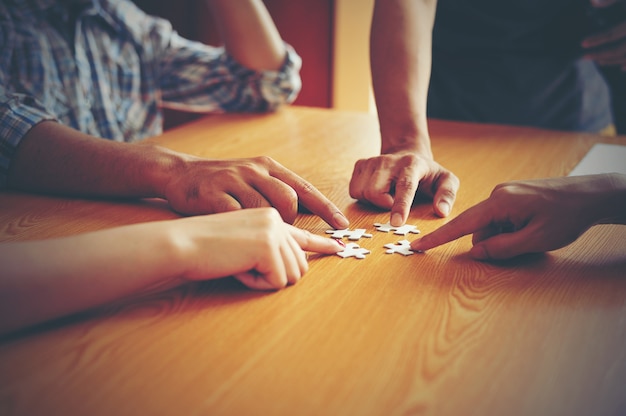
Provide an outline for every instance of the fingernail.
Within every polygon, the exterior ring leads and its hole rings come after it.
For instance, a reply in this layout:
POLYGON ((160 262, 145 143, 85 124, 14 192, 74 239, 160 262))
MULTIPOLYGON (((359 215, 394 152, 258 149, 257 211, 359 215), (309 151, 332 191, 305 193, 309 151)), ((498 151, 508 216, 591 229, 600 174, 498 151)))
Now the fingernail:
POLYGON ((438 207, 442 215, 445 216, 449 215, 450 211, 450 204, 448 203, 449 202, 443 201, 439 203, 438 207))
POLYGON ((342 213, 338 212, 333 215, 333 219, 339 227, 335 227, 339 229, 342 228, 347 228, 349 225, 349 221, 342 213))
POLYGON ((342 240, 338 239, 333 239, 337 242, 336 243, 343 247, 346 247, 346 245, 342 240))
POLYGON ((397 213, 393 213, 391 217, 390 224, 395 227, 400 226, 403 224, 403 218, 401 214, 397 213))
POLYGON ((421 239, 418 240, 414 240, 411 244, 411 250, 415 252, 423 253, 425 251, 419 248, 420 246, 421 239))

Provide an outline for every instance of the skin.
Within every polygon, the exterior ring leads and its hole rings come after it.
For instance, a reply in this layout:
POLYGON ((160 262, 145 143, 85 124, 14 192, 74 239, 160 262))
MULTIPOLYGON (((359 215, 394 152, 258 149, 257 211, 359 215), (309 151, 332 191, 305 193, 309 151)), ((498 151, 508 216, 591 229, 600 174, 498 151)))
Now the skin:
POLYGON ((221 39, 229 53, 240 63, 246 67, 260 71, 265 70, 278 70, 284 62, 286 51, 281 37, 270 15, 261 0, 246 0, 242 1, 222 0, 206 0, 213 15, 220 18, 215 19, 221 39))
POLYGON ((239 209, 275 206, 285 221, 292 223, 298 213, 298 202, 336 228, 345 228, 347 221, 339 209, 311 184, 268 157, 241 159, 205 159, 172 151, 162 147, 138 143, 122 143, 94 138, 55 122, 47 121, 38 124, 29 131, 20 144, 9 173, 8 183, 11 188, 41 193, 106 197, 127 197, 132 198, 153 197, 167 199, 172 209, 182 214, 191 215, 225 212, 239 209))
MULTIPOLYGON (((7 184, 10 188, 24 191, 75 196, 124 197, 134 198, 151 197, 166 199, 174 210, 182 214, 191 215, 225 212, 245 208, 276 207, 284 220, 291 223, 297 215, 298 202, 336 229, 345 228, 350 223, 337 207, 311 184, 270 158, 264 157, 222 160, 198 158, 156 146, 134 143, 120 143, 93 137, 51 121, 45 121, 32 128, 20 142, 8 174, 7 184)), ((219 24, 220 35, 229 53, 243 65, 258 71, 278 69, 284 62, 286 51, 280 36, 261 0, 206 0, 219 24)))
MULTIPOLYGON (((622 71, 626 71, 626 20, 603 31, 590 36, 583 40, 582 46, 586 51, 585 58, 595 61, 599 66, 619 66, 622 71)), ((614 1, 609 1, 591 2, 596 8, 608 7, 621 1, 616 0, 614 1)))
POLYGON ((432 31, 437 1, 433 0, 376 0, 371 29, 370 50, 373 85, 380 125, 382 145, 380 156, 356 161, 349 189, 353 198, 390 210, 390 221, 393 226, 403 225, 408 217, 416 192, 432 198, 435 215, 446 217, 452 208, 460 182, 454 174, 437 163, 432 154, 426 116, 426 106, 431 64, 432 44, 432 31))
POLYGON ((37 241, 0 243, 0 335, 31 325, 67 315, 123 298, 158 289, 164 290, 186 282, 233 276, 249 288, 257 290, 276 290, 297 283, 308 269, 305 251, 330 254, 340 251, 343 245, 340 241, 316 235, 283 222, 277 211, 272 208, 259 208, 226 213, 131 225, 67 237, 37 241))
MULTIPOLYGON (((382 147, 380 156, 359 160, 355 165, 350 186, 350 195, 354 198, 390 210, 390 221, 392 225, 402 225, 406 220, 416 193, 432 197, 435 215, 446 217, 453 207, 460 180, 451 172, 436 162, 432 154, 426 116, 426 107, 432 55, 432 31, 437 0, 376 0, 371 29, 370 50, 372 78, 381 132, 382 147)), ((582 46, 587 51, 585 57, 603 66, 619 66, 626 71, 626 21, 604 31, 590 36, 583 41, 582 46)), ((623 0, 596 0, 590 2, 596 7, 607 7, 623 0)))
POLYGON ((626 174, 604 174, 507 182, 496 186, 489 198, 465 211, 438 229, 410 243, 413 250, 423 251, 431 249, 469 234, 473 234, 473 246, 469 253, 476 260, 493 260, 506 259, 529 253, 545 252, 558 249, 573 242, 593 225, 604 223, 626 224, 626 174))

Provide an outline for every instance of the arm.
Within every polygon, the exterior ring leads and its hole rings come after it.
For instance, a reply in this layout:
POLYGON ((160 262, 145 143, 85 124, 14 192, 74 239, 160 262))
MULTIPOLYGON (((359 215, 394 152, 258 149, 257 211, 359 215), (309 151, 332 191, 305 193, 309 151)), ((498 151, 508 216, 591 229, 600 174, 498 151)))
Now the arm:
POLYGON ((350 187, 350 195, 356 199, 368 201, 380 207, 391 209, 391 223, 397 226, 405 222, 417 190, 432 197, 436 215, 447 216, 454 201, 459 182, 455 176, 435 162, 432 154, 426 116, 426 106, 431 64, 432 32, 436 8, 436 0, 376 0, 370 38, 372 76, 382 139, 381 156, 356 162, 350 187))
POLYGON ((244 66, 257 71, 268 70, 278 70, 284 62, 286 51, 283 41, 270 15, 261 0, 206 0, 215 18, 219 33, 229 54, 244 66))
POLYGON ((124 297, 140 294, 149 290, 170 288, 185 281, 213 279, 233 275, 248 287, 261 290, 279 289, 297 282, 308 269, 304 250, 330 254, 337 252, 342 248, 335 240, 312 234, 284 223, 273 209, 259 209, 222 214, 132 225, 57 239, 16 243, 0 243, 0 334, 30 325, 90 308, 124 297))
POLYGON ((432 154, 426 116, 426 105, 431 66, 432 32, 437 2, 424 0, 376 0, 372 24, 370 45, 372 78, 382 138, 382 153, 391 153, 397 150, 412 150, 426 157, 432 158, 432 154))
POLYGON ((585 38, 582 43, 582 46, 585 51, 585 58, 593 60, 600 66, 616 66, 620 67, 622 71, 626 71, 626 15, 626 3, 622 0, 611 0, 607 1, 591 1, 592 5, 597 8, 598 13, 604 14, 603 20, 610 19, 611 22, 610 27, 603 27, 600 31, 585 38))
POLYGON ((294 50, 283 41, 266 8, 261 0, 206 0, 218 29, 224 48, 216 48, 182 38, 162 21, 152 21, 159 29, 149 32, 158 52, 155 57, 160 68, 163 106, 191 111, 235 111, 258 112, 270 111, 295 100, 301 88, 301 79, 299 75, 301 59, 294 50), (164 25, 171 30, 161 29, 164 25))
POLYGON ((420 251, 427 250, 454 240, 468 234, 473 234, 473 247, 470 252, 471 257, 479 260, 504 259, 527 253, 551 251, 565 246, 573 242, 591 226, 601 223, 626 224, 626 174, 605 174, 509 182, 497 186, 488 199, 467 210, 437 230, 411 243, 412 249, 420 251))
POLYGON ((312 185, 270 158, 211 160, 175 152, 162 147, 133 143, 121 143, 94 138, 52 121, 44 121, 32 128, 22 140, 16 151, 8 176, 8 184, 11 188, 37 192, 70 195, 87 195, 105 197, 153 197, 166 199, 175 211, 185 214, 203 214, 230 211, 239 209, 271 206, 276 207, 286 222, 293 222, 297 214, 298 202, 336 228, 345 228, 348 222, 339 209, 312 185))

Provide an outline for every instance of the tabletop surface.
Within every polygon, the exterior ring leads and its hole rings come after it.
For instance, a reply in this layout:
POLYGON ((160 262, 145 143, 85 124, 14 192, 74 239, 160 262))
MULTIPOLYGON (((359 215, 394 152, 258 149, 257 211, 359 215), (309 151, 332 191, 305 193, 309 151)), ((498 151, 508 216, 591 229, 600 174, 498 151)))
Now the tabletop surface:
MULTIPOLYGON (((597 225, 570 246, 553 252, 496 263, 475 262, 466 255, 472 243, 469 236, 425 253, 406 256, 385 253, 384 245, 403 238, 375 230, 373 223, 387 223, 389 214, 355 202, 347 192, 355 160, 378 155, 380 144, 377 118, 370 114, 292 107, 267 115, 215 115, 172 130, 150 141, 176 150, 212 159, 268 155, 313 183, 345 212, 354 228, 365 228, 373 236, 358 243, 372 252, 364 259, 312 255, 309 271, 298 284, 275 293, 252 292, 231 278, 193 284, 109 305, 0 339, 0 415, 369 415, 408 414, 457 415, 626 415, 626 226, 597 225)), ((430 120, 435 159, 460 177, 461 185, 452 216, 487 197, 496 184, 507 180, 566 175, 596 142, 626 144, 626 139, 524 128, 430 120)), ((68 235, 120 225, 176 217, 161 200, 115 201, 59 198, 4 192, 0 194, 0 242, 68 235)), ((434 216, 429 202, 416 204, 407 222, 427 233, 448 221, 434 216)), ((301 213, 295 225, 324 236, 329 226, 313 215, 301 213)))

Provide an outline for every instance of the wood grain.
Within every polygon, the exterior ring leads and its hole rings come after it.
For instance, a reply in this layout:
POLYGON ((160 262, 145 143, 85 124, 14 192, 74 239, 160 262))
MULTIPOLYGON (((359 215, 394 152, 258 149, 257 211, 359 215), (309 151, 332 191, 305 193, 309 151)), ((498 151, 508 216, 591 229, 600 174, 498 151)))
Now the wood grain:
MULTIPOLYGON (((349 215, 353 228, 367 228, 374 236, 359 243, 373 252, 365 260, 313 256, 308 274, 297 285, 276 293, 255 293, 229 279, 200 283, 128 300, 29 330, 0 341, 0 415, 148 415, 241 415, 252 414, 285 415, 353 414, 364 415, 488 415, 621 415, 626 411, 626 226, 596 226, 570 246, 545 255, 531 256, 494 264, 471 261, 467 255, 469 236, 420 256, 385 255, 382 246, 396 237, 373 230, 373 222, 386 222, 388 214, 354 202, 348 195, 348 185, 355 160, 376 155, 379 149, 378 123, 373 115, 293 107, 268 115, 229 115, 209 117, 171 131, 150 141, 181 151, 212 158, 270 156, 313 183, 349 215)), ((626 144, 626 139, 522 128, 431 120, 433 147, 438 160, 460 177, 462 185, 455 208, 455 214, 488 196, 494 185, 507 180, 567 174, 595 142, 626 144)), ((118 201, 72 200, 5 192, 0 194, 0 240, 7 241, 65 235, 135 222, 175 217, 161 201, 118 201)), ((408 220, 426 233, 447 221, 434 217, 429 202, 417 204, 408 220)), ((322 235, 329 226, 312 215, 302 213, 295 224, 322 235)))

